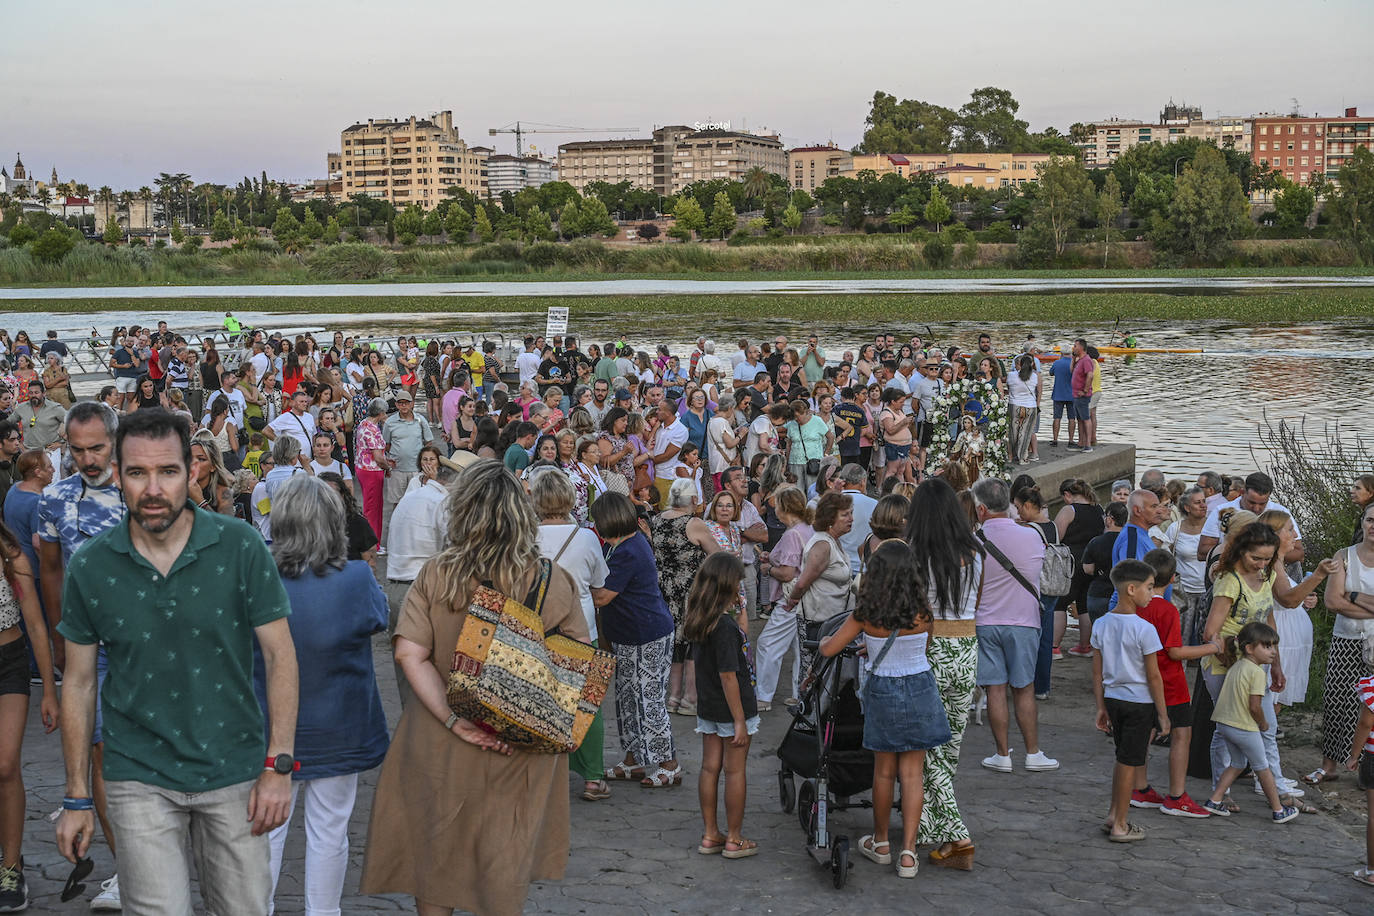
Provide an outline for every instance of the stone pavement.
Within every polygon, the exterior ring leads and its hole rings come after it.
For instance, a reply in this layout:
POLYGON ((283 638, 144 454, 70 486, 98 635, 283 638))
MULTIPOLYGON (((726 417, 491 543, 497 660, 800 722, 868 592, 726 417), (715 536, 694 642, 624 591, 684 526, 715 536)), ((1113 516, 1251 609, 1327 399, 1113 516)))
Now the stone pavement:
MULTIPOLYGON (((701 744, 688 717, 673 716, 686 781, 674 789, 644 789, 633 783, 612 783, 613 798, 592 804, 580 800, 580 779, 572 777, 573 844, 565 880, 534 887, 526 911, 563 914, 758 913, 910 912, 921 906, 945 913, 1145 913, 1172 912, 1374 913, 1374 891, 1347 878, 1363 856, 1363 817, 1320 797, 1324 811, 1280 826, 1268 823, 1267 807, 1244 779, 1235 794, 1244 811, 1228 819, 1192 820, 1136 810, 1132 819, 1149 829, 1148 840, 1130 845, 1109 844, 1096 829, 1107 808, 1112 764, 1111 741, 1093 729, 1089 661, 1069 659, 1055 664, 1053 696, 1040 704, 1042 745, 1063 767, 1054 773, 997 775, 977 763, 993 749, 987 726, 969 726, 957 785, 961 807, 978 848, 972 873, 935 869, 922 859, 919 878, 909 882, 857 856, 846 889, 834 890, 828 873, 808 857, 797 816, 780 812, 775 750, 789 717, 779 706, 767 714, 751 751, 745 832, 762 846, 755 858, 731 861, 696 854, 701 827, 694 786, 701 744)), ((113 866, 103 839, 91 847, 96 864, 85 898, 63 905, 57 898, 71 866, 58 857, 49 815, 64 794, 59 735, 42 736, 35 701, 23 750, 28 799, 24 855, 36 913, 79 913, 113 866)), ((344 914, 414 910, 409 898, 356 896, 376 771, 365 774, 351 825, 352 859, 343 905, 344 914)), ((276 911, 286 915, 302 912, 303 836, 299 811, 288 844, 276 911)), ((392 723, 399 712, 390 654, 379 636, 375 665, 392 723)), ((872 828, 867 811, 833 812, 832 829, 856 840, 872 828)), ((1317 751, 1286 748, 1289 776, 1312 769, 1317 751)), ((1165 753, 1155 748, 1150 767, 1156 786, 1166 777, 1165 753)), ((613 710, 607 722, 607 761, 618 760, 613 710)), ((1346 801, 1355 801, 1348 776, 1336 784, 1346 801)), ((1192 779, 1189 792, 1203 798, 1203 784, 1192 779)), ((1021 761, 1019 736, 1013 729, 1014 760, 1021 761)))

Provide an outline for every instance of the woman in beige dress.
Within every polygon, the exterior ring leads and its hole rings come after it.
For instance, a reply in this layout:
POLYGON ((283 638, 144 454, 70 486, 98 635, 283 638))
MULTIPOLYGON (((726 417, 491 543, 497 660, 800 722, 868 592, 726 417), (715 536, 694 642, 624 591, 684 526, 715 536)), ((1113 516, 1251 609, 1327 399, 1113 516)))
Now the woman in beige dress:
MULTIPOLYGON (((401 893, 414 895, 419 916, 437 916, 458 909, 501 916, 521 913, 530 882, 562 879, 568 854, 570 822, 567 755, 517 752, 470 721, 453 716, 446 702, 446 685, 451 660, 473 590, 485 581, 503 593, 523 601, 541 572, 537 519, 520 483, 499 462, 481 461, 460 472, 447 503, 449 546, 425 564, 407 595, 394 635, 395 655, 416 697, 404 709, 377 783, 360 892, 366 894, 401 893)), ((540 612, 546 628, 585 642, 589 634, 573 579, 554 565, 540 612)))

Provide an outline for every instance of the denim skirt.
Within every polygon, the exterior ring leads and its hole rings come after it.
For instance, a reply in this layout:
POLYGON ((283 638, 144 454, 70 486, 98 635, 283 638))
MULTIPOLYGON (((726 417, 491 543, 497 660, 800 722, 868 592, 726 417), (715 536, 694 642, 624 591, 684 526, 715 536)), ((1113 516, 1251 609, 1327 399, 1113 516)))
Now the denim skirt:
POLYGON ((938 692, 933 674, 928 670, 921 673, 895 677, 869 676, 864 689, 864 747, 875 752, 901 752, 939 747, 952 739, 949 722, 938 692))

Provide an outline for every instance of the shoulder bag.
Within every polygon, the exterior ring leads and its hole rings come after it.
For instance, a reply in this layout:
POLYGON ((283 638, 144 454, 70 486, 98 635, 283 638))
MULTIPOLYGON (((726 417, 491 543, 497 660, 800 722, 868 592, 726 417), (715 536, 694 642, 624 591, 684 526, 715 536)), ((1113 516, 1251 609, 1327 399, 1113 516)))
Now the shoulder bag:
POLYGON ((798 424, 798 444, 801 446, 805 463, 804 467, 805 473, 808 477, 815 478, 819 476, 821 468, 821 462, 819 458, 809 458, 806 446, 805 435, 802 427, 798 424))
POLYGON ((538 578, 523 602, 504 595, 485 583, 474 592, 456 645, 446 687, 449 709, 497 736, 513 748, 531 753, 563 754, 579 747, 605 696, 614 673, 615 661, 612 654, 563 635, 556 629, 545 631, 540 613, 552 571, 552 562, 541 558, 538 578))
POLYGON ((1039 594, 1050 596, 1063 596, 1069 594, 1074 574, 1075 564, 1071 549, 1061 542, 1055 528, 1055 538, 1051 542, 1039 523, 1033 523, 1032 527, 1036 529, 1045 545, 1045 554, 1040 577, 1039 594))
POLYGON ((1040 596, 1039 592, 1015 566, 1013 562, 980 530, 977 535, 988 553, 1022 586, 1038 601, 1040 596))

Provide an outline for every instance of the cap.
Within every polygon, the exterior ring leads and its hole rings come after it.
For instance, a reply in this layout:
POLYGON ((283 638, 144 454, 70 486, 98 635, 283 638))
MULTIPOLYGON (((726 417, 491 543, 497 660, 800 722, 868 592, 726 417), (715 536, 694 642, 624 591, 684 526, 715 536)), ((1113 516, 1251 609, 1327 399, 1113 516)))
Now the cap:
POLYGON ((632 398, 629 391, 625 389, 617 389, 614 393, 614 400, 619 401, 624 400, 628 401, 632 398))
POLYGON ((413 401, 414 399, 413 395, 406 388, 401 388, 394 396, 395 400, 399 402, 403 400, 408 401, 413 401))

